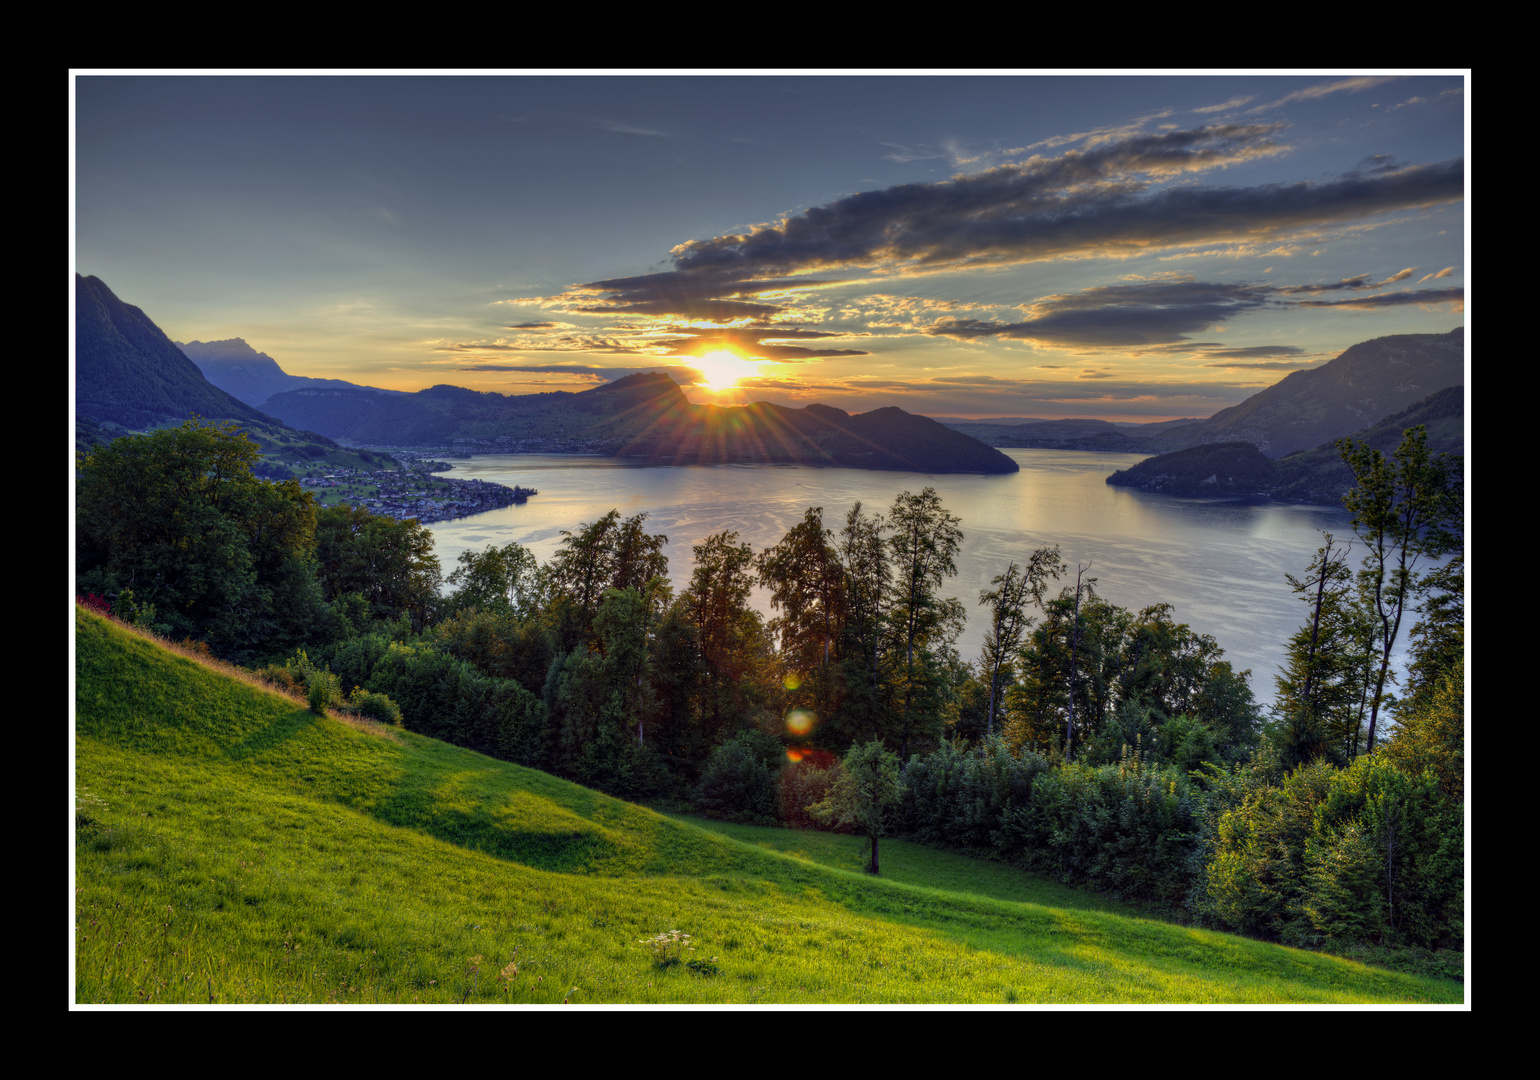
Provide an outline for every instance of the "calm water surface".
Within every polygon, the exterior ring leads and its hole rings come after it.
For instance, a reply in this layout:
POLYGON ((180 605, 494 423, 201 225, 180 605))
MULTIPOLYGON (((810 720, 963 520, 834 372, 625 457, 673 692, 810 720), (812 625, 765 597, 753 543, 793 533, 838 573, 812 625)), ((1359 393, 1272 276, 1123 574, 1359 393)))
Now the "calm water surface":
MULTIPOLYGON (((561 535, 616 509, 624 516, 647 512, 647 531, 669 536, 666 552, 676 592, 688 586, 694 545, 716 532, 735 529, 756 553, 775 545, 812 505, 823 507, 825 525, 837 531, 853 502, 885 515, 899 493, 934 487, 965 533, 956 576, 948 581, 945 594, 961 599, 970 609, 970 621, 957 646, 965 659, 979 656, 988 610, 977 605, 978 593, 1013 560, 1022 563, 1035 548, 1058 544, 1067 564, 1089 563, 1101 596, 1133 611, 1160 601, 1173 604, 1175 619, 1215 638, 1237 669, 1251 668, 1253 690, 1260 702, 1270 702, 1285 641, 1305 619, 1305 605, 1292 594, 1283 574, 1303 575, 1320 542, 1319 529, 1350 538, 1349 517, 1344 509, 1277 503, 1264 499, 1182 498, 1107 486, 1105 477, 1147 456, 1007 448, 1022 470, 1009 476, 948 475, 771 465, 662 467, 633 465, 606 458, 565 455, 481 455, 456 461, 451 475, 539 489, 526 504, 431 526, 446 576, 463 551, 518 541, 545 563, 558 549, 561 535)), ((762 589, 754 599, 763 614, 772 614, 762 589)))

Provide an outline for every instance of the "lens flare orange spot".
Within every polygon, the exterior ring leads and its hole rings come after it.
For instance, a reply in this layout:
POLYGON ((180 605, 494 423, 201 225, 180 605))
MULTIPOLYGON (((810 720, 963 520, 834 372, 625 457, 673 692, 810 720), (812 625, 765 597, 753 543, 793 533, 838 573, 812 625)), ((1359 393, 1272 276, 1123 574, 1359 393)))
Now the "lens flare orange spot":
POLYGON ((816 722, 816 718, 812 710, 802 709, 793 709, 788 711, 786 718, 786 725, 788 732, 795 736, 805 736, 811 732, 816 722))

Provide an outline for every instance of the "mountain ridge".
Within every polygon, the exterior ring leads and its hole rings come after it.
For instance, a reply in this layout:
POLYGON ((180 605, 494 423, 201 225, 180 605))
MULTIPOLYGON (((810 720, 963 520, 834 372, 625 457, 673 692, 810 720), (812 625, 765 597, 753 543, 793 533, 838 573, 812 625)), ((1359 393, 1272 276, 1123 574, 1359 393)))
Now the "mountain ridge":
POLYGON ((255 470, 270 478, 285 478, 306 465, 326 461, 350 466, 395 469, 395 463, 382 455, 348 452, 331 440, 310 430, 297 430, 215 386, 140 308, 123 302, 100 278, 76 274, 74 379, 77 452, 122 436, 197 419, 210 423, 234 422, 257 443, 266 459, 255 470))
POLYGON ((241 337, 208 341, 174 342, 178 349, 194 363, 208 381, 237 399, 259 410, 267 399, 274 394, 314 386, 360 389, 389 394, 401 392, 357 384, 344 380, 287 374, 269 354, 256 350, 241 337))
POLYGON ((763 401, 739 407, 691 403, 669 375, 654 372, 634 374, 584 391, 513 395, 441 385, 388 399, 365 391, 310 388, 277 394, 265 404, 288 423, 314 429, 342 442, 361 445, 432 446, 456 444, 469 448, 515 452, 590 452, 663 464, 786 463, 929 472, 1011 473, 1018 470, 1016 462, 998 450, 932 420, 891 406, 856 415, 819 403, 796 409, 763 401))
POLYGON ((1387 335, 1355 344, 1321 366, 1292 373, 1266 389, 1195 424, 1170 429, 1142 443, 1141 450, 1158 454, 1215 442, 1248 442, 1273 459, 1350 435, 1449 386, 1464 384, 1464 327, 1458 327, 1444 334, 1387 335))

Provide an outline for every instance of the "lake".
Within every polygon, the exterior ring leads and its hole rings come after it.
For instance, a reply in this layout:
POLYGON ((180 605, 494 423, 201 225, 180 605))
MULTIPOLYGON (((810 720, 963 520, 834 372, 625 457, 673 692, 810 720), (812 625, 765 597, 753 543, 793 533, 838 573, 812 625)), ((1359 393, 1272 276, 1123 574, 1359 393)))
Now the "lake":
MULTIPOLYGON (((837 531, 853 502, 885 515, 899 493, 934 487, 965 533, 956 576, 947 582, 943 594, 961 599, 971 614, 957 649, 966 660, 978 658, 987 626, 987 608, 977 605, 978 594, 1014 559, 1021 564, 1035 548, 1057 544, 1070 567, 1089 562, 1100 596, 1132 611, 1161 601, 1173 605, 1175 620, 1214 637, 1237 670, 1249 668, 1257 701, 1270 704, 1286 640, 1307 618, 1306 605, 1292 593, 1283 574, 1304 575, 1326 529, 1340 538, 1352 537, 1348 513, 1340 508, 1280 503, 1261 498, 1194 498, 1159 495, 1104 484, 1107 475, 1144 459, 1145 455, 1006 448, 1021 470, 1006 476, 947 475, 779 465, 643 466, 608 458, 573 455, 480 455, 455 461, 451 476, 535 488, 540 492, 525 504, 430 526, 446 577, 463 551, 517 541, 544 563, 557 551, 563 530, 573 531, 615 508, 624 517, 647 512, 646 532, 666 534, 670 576, 677 592, 688 586, 694 545, 716 532, 735 529, 756 553, 775 545, 812 505, 824 507, 824 524, 837 531)), ((755 604, 767 618, 772 614, 765 591, 756 589, 755 604)))

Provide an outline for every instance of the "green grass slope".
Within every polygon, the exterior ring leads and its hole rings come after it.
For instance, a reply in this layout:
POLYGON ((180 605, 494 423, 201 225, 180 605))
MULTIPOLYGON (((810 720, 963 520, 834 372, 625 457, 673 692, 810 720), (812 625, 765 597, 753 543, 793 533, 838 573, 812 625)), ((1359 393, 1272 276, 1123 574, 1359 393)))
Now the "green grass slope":
POLYGON ((855 838, 781 831, 735 835, 651 812, 535 772, 406 733, 312 716, 301 704, 182 656, 77 608, 74 992, 78 1003, 511 1003, 515 1004, 856 1003, 1461 1002, 1461 985, 1380 971, 1356 963, 1151 921, 1001 867, 896 842, 884 845, 885 881, 859 874, 855 838), (668 964, 644 940, 677 929, 692 944, 668 964))

